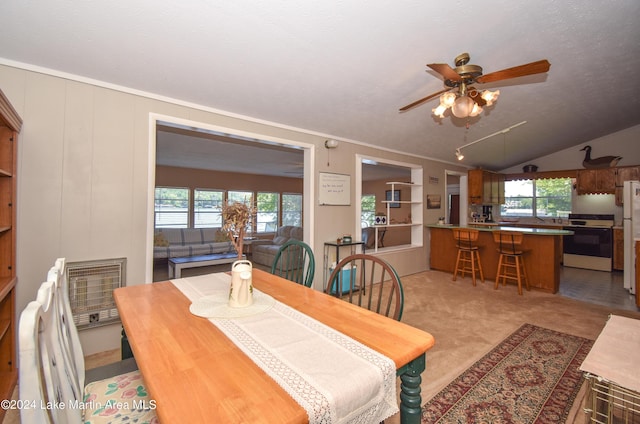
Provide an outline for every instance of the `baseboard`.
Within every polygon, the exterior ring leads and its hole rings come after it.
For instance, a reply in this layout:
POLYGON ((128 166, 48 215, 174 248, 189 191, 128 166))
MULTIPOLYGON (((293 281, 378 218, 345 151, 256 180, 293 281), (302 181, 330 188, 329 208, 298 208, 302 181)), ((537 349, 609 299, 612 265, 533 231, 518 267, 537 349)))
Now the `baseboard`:
POLYGON ((85 385, 90 383, 133 371, 137 370, 138 368, 135 358, 128 358, 114 363, 87 370, 85 372, 85 385))

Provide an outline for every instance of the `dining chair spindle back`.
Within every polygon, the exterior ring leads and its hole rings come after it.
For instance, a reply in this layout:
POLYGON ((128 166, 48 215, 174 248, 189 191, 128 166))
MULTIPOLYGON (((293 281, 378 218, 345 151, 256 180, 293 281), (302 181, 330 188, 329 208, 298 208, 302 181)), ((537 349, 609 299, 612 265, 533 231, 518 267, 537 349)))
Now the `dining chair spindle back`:
POLYGON ((303 242, 298 240, 292 239, 283 244, 277 252, 271 267, 271 274, 277 275, 288 280, 301 284, 307 287, 312 287, 315 270, 315 260, 313 252, 310 246, 303 242))
POLYGON ((334 295, 344 300, 399 321, 401 321, 404 303, 404 293, 400 278, 394 268, 386 261, 376 256, 365 254, 355 254, 346 257, 340 261, 330 275, 326 293, 334 295))

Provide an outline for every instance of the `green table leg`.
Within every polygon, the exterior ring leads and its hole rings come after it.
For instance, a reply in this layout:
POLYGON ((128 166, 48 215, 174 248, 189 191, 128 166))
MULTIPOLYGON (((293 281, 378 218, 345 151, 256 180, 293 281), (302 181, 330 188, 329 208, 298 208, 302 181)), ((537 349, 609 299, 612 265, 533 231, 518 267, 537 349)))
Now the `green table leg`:
POLYGON ((406 424, 420 424, 421 420, 421 373, 425 370, 426 358, 424 353, 397 371, 397 375, 399 375, 401 380, 400 407, 400 413, 401 423, 406 424))

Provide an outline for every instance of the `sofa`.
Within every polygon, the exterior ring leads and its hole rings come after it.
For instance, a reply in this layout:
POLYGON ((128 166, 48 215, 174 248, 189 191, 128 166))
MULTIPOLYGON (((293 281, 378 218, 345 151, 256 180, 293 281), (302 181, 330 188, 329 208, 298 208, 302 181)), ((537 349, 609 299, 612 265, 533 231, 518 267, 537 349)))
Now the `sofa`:
POLYGON ((220 228, 163 228, 155 230, 154 239, 154 259, 165 259, 177 257, 183 257, 221 253, 228 253, 235 252, 235 247, 224 233, 220 232, 220 228))
POLYGON ((282 226, 277 229, 272 240, 257 240, 253 241, 251 247, 252 255, 251 260, 255 263, 270 267, 271 266, 280 247, 290 239, 303 240, 303 231, 302 227, 294 226, 282 226))

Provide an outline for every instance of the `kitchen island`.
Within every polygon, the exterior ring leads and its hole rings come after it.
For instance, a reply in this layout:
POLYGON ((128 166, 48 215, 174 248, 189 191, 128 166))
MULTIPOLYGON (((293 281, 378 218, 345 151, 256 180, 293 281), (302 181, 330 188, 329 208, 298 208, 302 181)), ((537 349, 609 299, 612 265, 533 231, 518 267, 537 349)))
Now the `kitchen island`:
POLYGON ((554 294, 559 290, 560 270, 562 255, 562 236, 572 234, 572 231, 559 229, 494 226, 475 226, 471 223, 467 226, 460 226, 433 224, 424 225, 430 230, 430 269, 454 273, 457 250, 453 236, 452 228, 470 228, 479 230, 477 245, 480 251, 481 262, 485 279, 495 281, 499 256, 497 246, 493 240, 493 232, 501 230, 522 232, 524 234, 522 246, 527 275, 530 287, 554 294))

